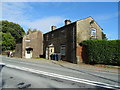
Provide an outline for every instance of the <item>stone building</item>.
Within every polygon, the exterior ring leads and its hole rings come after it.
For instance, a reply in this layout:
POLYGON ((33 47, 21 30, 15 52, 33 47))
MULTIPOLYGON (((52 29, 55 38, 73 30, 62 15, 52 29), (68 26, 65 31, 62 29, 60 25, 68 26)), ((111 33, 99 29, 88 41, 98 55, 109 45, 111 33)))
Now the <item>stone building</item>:
POLYGON ((13 52, 13 56, 17 57, 22 58, 22 41, 23 37, 21 37, 17 43, 16 45, 15 52, 14 54, 13 52))
POLYGON ((41 56, 39 55, 43 55, 43 35, 41 31, 32 32, 29 30, 27 34, 28 35, 26 35, 22 38, 21 43, 16 44, 15 56, 17 57, 24 58, 36 58, 41 56))
POLYGON ((33 58, 40 57, 40 55, 43 55, 43 36, 42 32, 38 31, 32 33, 31 31, 28 31, 28 35, 24 36, 22 42, 22 58, 33 58))
POLYGON ((102 38, 102 29, 96 22, 92 17, 89 17, 87 18, 70 23, 72 22, 69 20, 65 20, 65 25, 63 27, 57 28, 55 27, 57 26, 52 26, 51 29, 53 29, 49 32, 44 34, 43 36, 44 40, 43 51, 44 54, 47 59, 50 59, 50 55, 54 53, 57 53, 60 57, 61 60, 65 60, 73 63, 79 63, 83 62, 82 60, 83 58, 81 54, 83 51, 82 52, 83 47, 81 46, 80 45, 81 42, 85 40, 93 39, 97 39, 101 40, 102 38))

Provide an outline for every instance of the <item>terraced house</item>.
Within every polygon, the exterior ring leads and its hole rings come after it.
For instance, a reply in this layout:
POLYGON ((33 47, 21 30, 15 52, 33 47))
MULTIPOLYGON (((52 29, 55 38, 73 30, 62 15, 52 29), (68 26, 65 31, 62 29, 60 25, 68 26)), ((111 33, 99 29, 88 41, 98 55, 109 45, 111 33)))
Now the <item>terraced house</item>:
POLYGON ((90 17, 80 20, 78 20, 74 22, 72 22, 69 20, 65 20, 65 25, 63 27, 57 28, 55 27, 57 26, 52 26, 51 29, 53 29, 49 32, 44 34, 43 37, 44 42, 43 43, 43 50, 44 56, 48 59, 50 59, 50 55, 54 53, 58 54, 60 56, 59 59, 67 61, 74 63, 79 63, 83 62, 83 58, 85 60, 87 56, 86 56, 84 52, 86 50, 82 50, 85 48, 79 44, 81 43, 81 42, 85 40, 93 39, 97 39, 101 40, 102 38, 102 29, 96 22, 92 17, 90 17))

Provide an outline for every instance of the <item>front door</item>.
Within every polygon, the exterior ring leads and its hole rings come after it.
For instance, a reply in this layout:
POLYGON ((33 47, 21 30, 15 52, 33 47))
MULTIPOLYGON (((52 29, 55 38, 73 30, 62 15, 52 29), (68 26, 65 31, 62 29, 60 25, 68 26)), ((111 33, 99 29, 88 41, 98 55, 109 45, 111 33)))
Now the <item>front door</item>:
POLYGON ((52 54, 54 54, 54 47, 52 46, 53 47, 49 47, 49 59, 51 59, 50 56, 52 54))
POLYGON ((26 55, 25 53, 26 56, 24 57, 28 58, 32 58, 32 50, 26 50, 26 55))

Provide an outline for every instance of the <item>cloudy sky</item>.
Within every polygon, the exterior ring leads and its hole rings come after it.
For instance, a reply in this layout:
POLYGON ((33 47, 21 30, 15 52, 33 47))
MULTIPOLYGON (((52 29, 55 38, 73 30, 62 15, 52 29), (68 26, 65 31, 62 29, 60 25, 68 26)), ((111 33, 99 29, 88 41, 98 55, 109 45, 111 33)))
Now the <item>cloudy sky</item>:
POLYGON ((73 22, 77 20, 83 19, 87 17, 92 16, 99 25, 103 28, 103 32, 107 34, 108 39, 112 40, 117 39, 118 39, 118 3, 116 2, 9 2, 5 1, 7 2, 2 2, 2 20, 8 20, 8 21, 20 24, 24 29, 26 32, 28 29, 29 28, 41 30, 44 34, 45 33, 51 30, 51 26, 55 24, 58 28, 63 26, 64 25, 64 21, 65 19, 69 19, 73 22))

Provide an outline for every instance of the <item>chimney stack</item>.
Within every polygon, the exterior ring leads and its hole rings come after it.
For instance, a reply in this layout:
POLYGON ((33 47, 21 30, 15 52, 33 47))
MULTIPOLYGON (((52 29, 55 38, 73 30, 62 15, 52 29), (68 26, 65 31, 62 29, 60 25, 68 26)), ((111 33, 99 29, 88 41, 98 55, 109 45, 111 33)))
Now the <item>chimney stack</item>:
POLYGON ((52 31, 56 29, 56 26, 51 26, 51 29, 52 31))
POLYGON ((31 29, 29 29, 27 33, 28 34, 26 35, 31 34, 31 29))
POLYGON ((65 20, 65 25, 71 24, 71 21, 69 20, 65 20))

